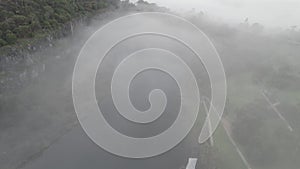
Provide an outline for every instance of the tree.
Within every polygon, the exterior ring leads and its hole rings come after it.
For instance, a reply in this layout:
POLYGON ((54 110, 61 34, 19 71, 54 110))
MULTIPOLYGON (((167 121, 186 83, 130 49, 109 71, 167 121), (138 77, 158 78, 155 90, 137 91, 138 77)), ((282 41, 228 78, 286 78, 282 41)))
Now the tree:
POLYGON ((7 45, 7 42, 4 40, 0 38, 0 47, 7 45))
POLYGON ((30 29, 30 26, 26 25, 21 25, 15 29, 14 30, 14 31, 16 34, 18 38, 32 37, 32 33, 30 29))
POLYGON ((5 33, 5 37, 4 35, 6 41, 8 44, 12 44, 16 42, 17 38, 16 35, 9 30, 5 33))

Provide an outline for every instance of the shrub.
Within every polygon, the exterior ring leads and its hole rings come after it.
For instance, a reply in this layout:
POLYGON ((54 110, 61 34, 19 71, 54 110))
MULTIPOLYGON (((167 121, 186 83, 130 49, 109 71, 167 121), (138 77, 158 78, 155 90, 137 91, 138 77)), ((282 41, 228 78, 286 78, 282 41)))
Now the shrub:
POLYGON ((16 42, 17 38, 15 34, 10 31, 7 31, 5 34, 5 39, 8 44, 12 44, 16 42))
POLYGON ((0 47, 7 45, 7 42, 4 40, 0 38, 0 47))
POLYGON ((14 15, 13 17, 13 21, 14 20, 16 25, 23 25, 27 24, 27 18, 25 16, 21 15, 14 15))
POLYGON ((22 26, 17 27, 14 31, 16 34, 18 38, 32 37, 30 35, 32 34, 29 26, 25 25, 20 25, 22 26))

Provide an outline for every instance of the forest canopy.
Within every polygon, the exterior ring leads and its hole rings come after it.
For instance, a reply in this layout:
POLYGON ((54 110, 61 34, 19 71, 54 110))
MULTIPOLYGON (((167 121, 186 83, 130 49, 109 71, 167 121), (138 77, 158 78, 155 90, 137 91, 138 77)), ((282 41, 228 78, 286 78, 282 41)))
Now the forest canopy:
POLYGON ((86 16, 88 16, 100 10, 110 7, 116 7, 120 0, 0 0, 0 47, 7 45, 15 44, 19 39, 28 38, 33 38, 39 34, 48 33, 56 30, 75 18, 86 16))

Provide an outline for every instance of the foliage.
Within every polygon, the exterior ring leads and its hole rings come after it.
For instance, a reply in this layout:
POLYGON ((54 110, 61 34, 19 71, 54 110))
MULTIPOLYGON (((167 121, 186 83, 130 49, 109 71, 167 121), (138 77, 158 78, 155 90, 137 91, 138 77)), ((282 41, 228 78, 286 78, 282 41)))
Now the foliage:
POLYGON ((7 31, 6 32, 4 38, 8 44, 12 44, 16 42, 17 38, 17 37, 14 33, 9 30, 7 31))
POLYGON ((7 44, 8 43, 4 40, 0 38, 0 46, 3 46, 7 44))
POLYGON ((0 35, 0 47, 9 44, 14 44, 18 39, 25 38, 29 38, 34 36, 39 33, 44 32, 50 32, 59 29, 63 25, 71 21, 75 18, 87 16, 93 14, 99 10, 104 9, 110 7, 117 7, 119 0, 2 0, 0 3, 0 31, 2 32, 0 35))

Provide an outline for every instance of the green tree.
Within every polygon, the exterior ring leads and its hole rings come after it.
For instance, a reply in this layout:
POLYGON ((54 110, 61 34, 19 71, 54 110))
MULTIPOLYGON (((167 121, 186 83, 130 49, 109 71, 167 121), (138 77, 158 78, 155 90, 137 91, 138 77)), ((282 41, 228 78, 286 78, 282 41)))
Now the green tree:
POLYGON ((24 25, 28 23, 27 18, 25 16, 21 15, 15 15, 14 14, 13 19, 16 25, 24 25))
POLYGON ((4 40, 0 38, 0 47, 7 45, 7 42, 4 40))
POLYGON ((18 38, 32 37, 32 33, 30 29, 30 26, 28 25, 22 25, 18 26, 15 30, 14 28, 14 31, 16 34, 18 38))
POLYGON ((16 42, 17 38, 17 37, 14 33, 9 30, 7 31, 6 32, 4 37, 6 41, 8 44, 12 44, 16 42))

